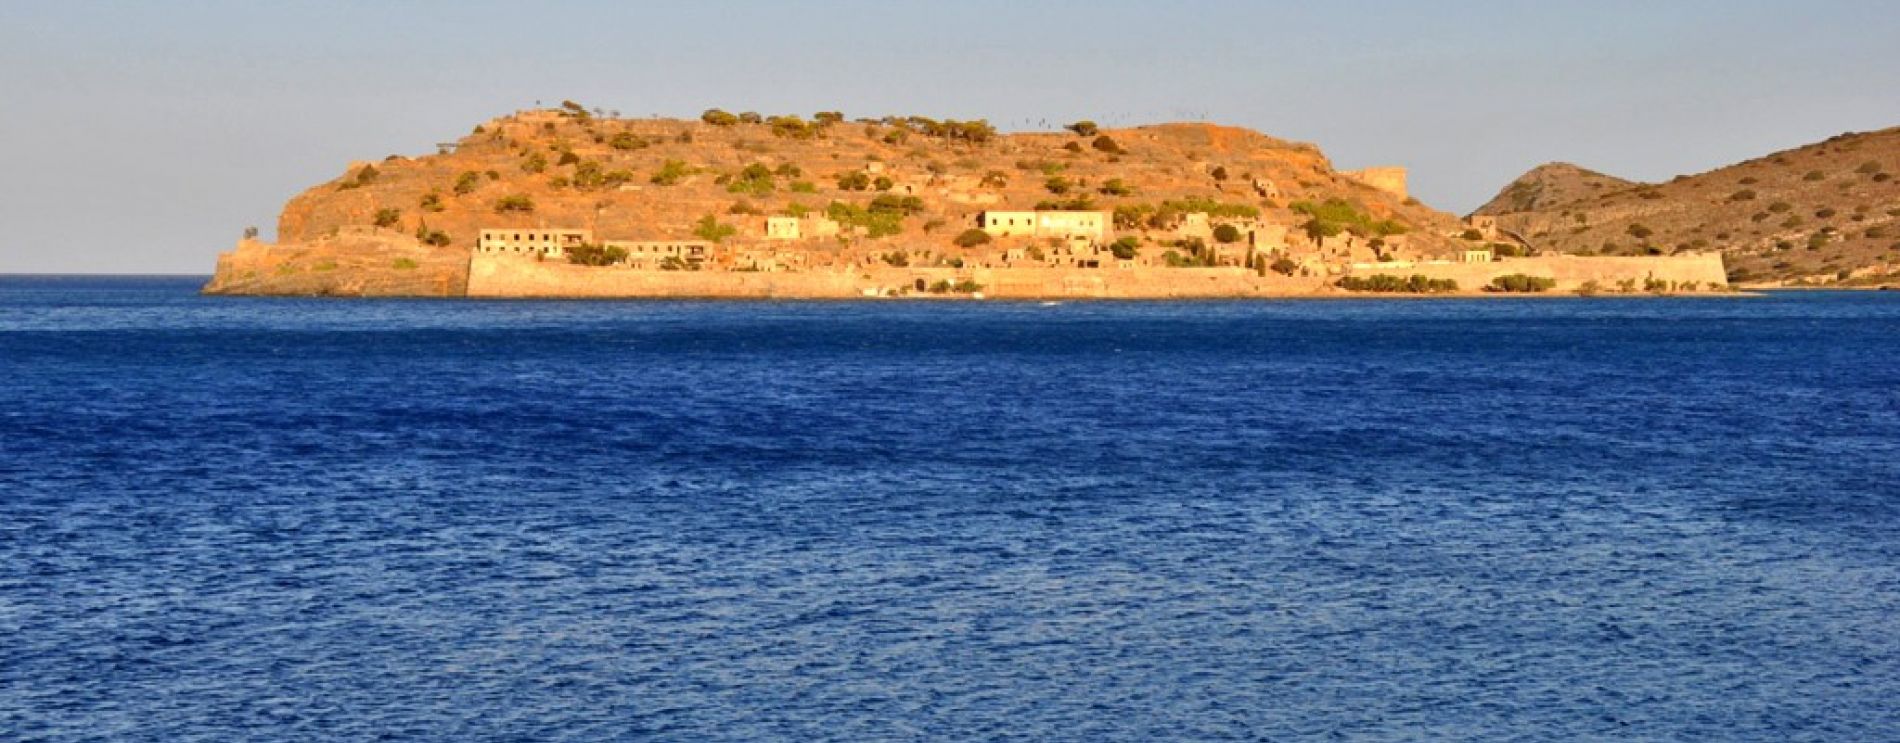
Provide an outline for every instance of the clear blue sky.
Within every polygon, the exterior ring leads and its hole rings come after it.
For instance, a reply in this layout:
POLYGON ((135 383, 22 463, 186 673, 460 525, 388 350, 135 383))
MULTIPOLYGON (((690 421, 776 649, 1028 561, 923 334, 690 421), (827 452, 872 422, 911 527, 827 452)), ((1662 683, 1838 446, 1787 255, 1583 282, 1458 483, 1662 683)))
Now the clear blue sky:
POLYGON ((1556 2, 1031 2, 519 2, 114 2, 0 0, 0 136, 8 153, 0 173, 0 272, 206 272, 247 224, 271 232, 283 201, 355 160, 424 152, 493 115, 564 97, 633 115, 693 116, 709 106, 800 113, 839 108, 852 116, 893 113, 988 119, 1008 130, 1086 118, 1124 125, 1202 117, 1319 144, 1342 167, 1409 165, 1415 194, 1434 207, 1463 213, 1535 164, 1561 159, 1629 178, 1662 179, 1853 131, 1900 125, 1900 11, 1891 0, 1556 2))

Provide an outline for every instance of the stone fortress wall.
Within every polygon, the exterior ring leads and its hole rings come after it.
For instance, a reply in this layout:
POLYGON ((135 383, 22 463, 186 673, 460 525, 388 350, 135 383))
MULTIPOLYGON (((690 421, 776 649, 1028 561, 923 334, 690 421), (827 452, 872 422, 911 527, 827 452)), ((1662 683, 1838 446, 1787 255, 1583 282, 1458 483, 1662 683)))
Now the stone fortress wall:
MULTIPOLYGON (((611 267, 588 267, 515 255, 478 253, 470 258, 466 296, 478 298, 782 298, 847 299, 892 295, 935 296, 917 290, 918 283, 974 281, 986 298, 1011 299, 1099 298, 1104 299, 1236 298, 1287 296, 1360 296, 1332 288, 1333 276, 1291 277, 1239 268, 1108 267, 1082 271, 1060 267, 956 268, 875 266, 860 269, 790 272, 661 271, 611 267)), ((1631 281, 1640 289, 1649 279, 1707 290, 1726 285, 1721 256, 1701 255, 1613 258, 1561 256, 1507 259, 1486 263, 1373 264, 1351 270, 1351 275, 1419 275, 1457 281, 1461 292, 1476 293, 1498 276, 1521 274, 1556 279, 1558 292, 1573 292, 1594 280, 1603 291, 1616 291, 1619 282, 1631 281)))
POLYGON ((1384 167, 1375 167, 1352 171, 1342 171, 1341 174, 1401 199, 1409 198, 1408 181, 1408 171, 1405 167, 1388 166, 1384 167))
POLYGON ((1640 289, 1648 279, 1672 284, 1712 289, 1728 285, 1721 254, 1710 253, 1666 256, 1615 257, 1554 255, 1525 258, 1504 258, 1489 262, 1475 263, 1434 262, 1354 265, 1349 274, 1359 276, 1385 274, 1403 277, 1423 275, 1429 278, 1455 280, 1462 291, 1478 291, 1497 277, 1516 274, 1555 279, 1557 291, 1576 291, 1592 280, 1604 291, 1613 291, 1622 281, 1633 281, 1640 289))
POLYGON ((1083 298, 1202 298, 1312 295, 1329 291, 1322 278, 1263 276, 1245 268, 1107 268, 1087 271, 1050 267, 974 268, 921 267, 903 268, 880 266, 853 270, 789 272, 656 271, 612 267, 596 268, 501 254, 475 254, 469 265, 467 296, 474 298, 781 298, 850 299, 889 295, 936 296, 916 290, 920 280, 925 287, 938 282, 975 281, 986 298, 1019 299, 1083 298))

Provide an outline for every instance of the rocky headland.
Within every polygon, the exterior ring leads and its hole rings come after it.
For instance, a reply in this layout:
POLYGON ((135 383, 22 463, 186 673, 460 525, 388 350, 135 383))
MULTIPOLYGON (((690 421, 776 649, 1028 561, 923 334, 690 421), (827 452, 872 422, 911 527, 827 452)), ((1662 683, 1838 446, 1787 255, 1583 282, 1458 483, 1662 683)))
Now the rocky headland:
POLYGON ((698 120, 625 119, 568 102, 559 108, 522 111, 485 122, 432 155, 357 162, 286 203, 272 244, 248 237, 220 257, 210 294, 463 297, 802 297, 927 296, 1159 298, 1336 295, 1363 292, 1466 294, 1486 291, 1675 293, 1727 290, 1722 259, 1713 249, 1579 260, 1485 219, 1464 220, 1408 196, 1402 167, 1340 172, 1317 147, 1238 128, 1191 122, 1108 130, 1080 121, 1058 132, 999 133, 985 122, 906 117, 849 120, 836 112, 804 117, 709 111, 698 120))

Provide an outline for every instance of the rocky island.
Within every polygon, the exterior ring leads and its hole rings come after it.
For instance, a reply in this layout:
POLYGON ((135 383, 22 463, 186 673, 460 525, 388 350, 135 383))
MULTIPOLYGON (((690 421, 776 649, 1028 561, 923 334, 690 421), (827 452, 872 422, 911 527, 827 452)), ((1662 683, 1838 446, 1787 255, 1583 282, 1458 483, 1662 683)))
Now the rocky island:
POLYGON ((1187 122, 1108 130, 1080 120, 1058 132, 1000 133, 986 122, 891 116, 850 120, 833 111, 807 117, 708 110, 699 120, 629 119, 568 101, 558 108, 526 110, 485 122, 431 155, 352 163, 335 179, 294 196, 280 215, 274 244, 259 241, 254 231, 218 259, 216 274, 203 290, 209 294, 458 297, 619 297, 852 298, 864 297, 1167 298, 1349 295, 1355 293, 1684 293, 1728 290, 1723 258, 1713 247, 1580 256, 1541 245, 1520 224, 1486 212, 1464 220, 1410 198, 1403 168, 1337 171, 1319 148, 1233 127, 1187 122))

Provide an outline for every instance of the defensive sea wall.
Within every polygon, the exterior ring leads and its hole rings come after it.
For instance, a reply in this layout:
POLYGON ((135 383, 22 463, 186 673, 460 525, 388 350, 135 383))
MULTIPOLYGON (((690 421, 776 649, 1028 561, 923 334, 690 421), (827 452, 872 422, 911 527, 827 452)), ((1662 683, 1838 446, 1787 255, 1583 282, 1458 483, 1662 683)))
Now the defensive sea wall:
MULTIPOLYGON (((1238 268, 1109 267, 1097 269, 1011 267, 1007 268, 888 267, 790 272, 671 271, 585 266, 518 255, 479 253, 417 245, 413 240, 345 239, 317 244, 278 246, 249 241, 220 257, 217 274, 204 290, 213 294, 467 297, 490 298, 792 298, 843 299, 893 295, 932 296, 928 288, 941 282, 975 282, 986 297, 1023 299, 1068 298, 1139 299, 1228 298, 1343 295, 1331 285, 1336 277, 1290 277, 1238 268)), ((1673 291, 1705 291, 1727 286, 1721 256, 1708 254, 1646 257, 1575 257, 1509 258, 1487 263, 1356 264, 1352 275, 1416 275, 1455 280, 1463 293, 1477 293, 1498 276, 1520 274, 1555 279, 1559 293, 1577 291, 1594 282, 1598 291, 1648 290, 1654 281, 1673 291)))
POLYGON ((620 267, 587 267, 514 255, 477 253, 469 264, 467 296, 483 298, 631 298, 654 297, 738 298, 857 298, 896 294, 929 295, 917 289, 941 282, 975 282, 986 297, 1026 299, 1063 298, 1198 298, 1307 295, 1329 291, 1322 279, 1287 277, 1274 274, 1264 277, 1242 268, 1107 268, 1084 271, 1062 268, 905 268, 881 267, 850 271, 752 272, 639 270, 620 267))
MULTIPOLYGON (((868 268, 855 271, 753 272, 636 270, 622 267, 587 267, 517 255, 476 253, 470 260, 466 296, 494 298, 820 298, 839 299, 928 293, 919 289, 943 282, 975 282, 986 297, 1025 299, 1066 298, 1142 299, 1231 298, 1337 294, 1329 277, 1288 277, 1233 267, 1213 268, 1112 267, 1093 270, 1062 268, 868 268)), ((1606 293, 1629 285, 1642 290, 1652 281, 1666 282, 1672 290, 1710 290, 1727 285, 1720 255, 1596 257, 1560 256, 1504 259, 1486 263, 1372 264, 1353 268, 1353 275, 1389 274, 1405 277, 1417 274, 1456 281, 1463 292, 1479 292, 1496 277, 1519 274, 1555 279, 1558 291, 1577 291, 1593 283, 1606 293)))
POLYGON ((218 256, 215 274, 203 289, 206 294, 300 296, 412 297, 455 297, 464 296, 468 254, 466 250, 426 246, 407 236, 357 229, 308 244, 272 244, 248 239, 218 256))
POLYGON ((1480 290, 1497 277, 1515 274, 1549 278, 1557 282, 1556 291, 1577 291, 1593 281, 1602 291, 1615 291, 1627 281, 1640 290, 1650 281, 1666 282, 1674 288, 1714 289, 1728 285, 1721 254, 1710 253, 1668 256, 1639 256, 1593 257, 1562 255, 1502 259, 1485 263, 1362 264, 1354 266, 1351 273, 1358 276, 1386 274, 1404 277, 1423 275, 1429 278, 1455 280, 1462 291, 1480 290))

